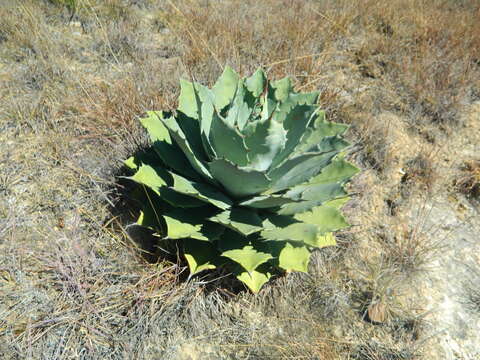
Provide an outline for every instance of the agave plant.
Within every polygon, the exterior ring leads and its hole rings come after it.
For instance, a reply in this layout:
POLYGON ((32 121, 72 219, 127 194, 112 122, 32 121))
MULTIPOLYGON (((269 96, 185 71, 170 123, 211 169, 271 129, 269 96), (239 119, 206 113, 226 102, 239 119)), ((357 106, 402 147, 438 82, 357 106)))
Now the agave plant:
POLYGON ((307 271, 311 253, 314 249, 336 244, 333 232, 349 226, 339 210, 349 200, 344 185, 359 170, 343 158, 348 144, 342 137, 347 125, 326 121, 324 113, 316 104, 318 93, 296 93, 288 78, 269 82, 261 68, 248 78, 240 78, 231 68, 227 67, 212 89, 198 83, 182 80, 178 108, 175 113, 151 112, 141 122, 148 132, 153 145, 144 152, 125 161, 134 174, 129 178, 142 186, 142 211, 137 223, 155 231, 161 239, 173 239, 180 243, 192 274, 225 265, 254 292, 258 292, 273 274, 285 271, 307 271))

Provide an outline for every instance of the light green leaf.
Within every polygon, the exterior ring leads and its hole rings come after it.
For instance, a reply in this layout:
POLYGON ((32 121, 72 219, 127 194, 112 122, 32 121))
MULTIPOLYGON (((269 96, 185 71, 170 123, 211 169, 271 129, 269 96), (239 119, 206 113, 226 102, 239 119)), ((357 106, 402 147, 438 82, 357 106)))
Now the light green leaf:
POLYGON ((181 89, 179 97, 179 102, 178 111, 180 111, 186 115, 190 117, 198 120, 199 116, 198 114, 199 110, 197 96, 192 82, 181 79, 180 84, 181 89))
POLYGON ((310 224, 314 224, 318 226, 319 234, 324 234, 328 232, 332 232, 348 227, 349 225, 344 218, 340 211, 334 207, 327 205, 322 205, 313 208, 309 211, 300 214, 296 214, 294 218, 300 221, 310 224))
POLYGON ((285 193, 286 197, 294 198, 298 198, 298 197, 302 200, 318 200, 320 205, 323 202, 337 198, 346 196, 347 194, 340 183, 319 183, 321 184, 314 183, 312 184, 308 183, 306 184, 298 185, 294 187, 290 190, 285 193))
POLYGON ((275 97, 278 101, 283 102, 288 98, 288 96, 292 91, 292 87, 290 78, 286 77, 285 78, 275 81, 271 82, 272 88, 276 89, 275 90, 274 95, 275 93, 275 97))
POLYGON ((293 245, 289 242, 285 242, 285 245, 281 251, 278 259, 279 263, 279 267, 287 271, 295 271, 308 272, 308 265, 310 258, 310 252, 306 246, 298 245, 293 245))
POLYGON ((292 109, 301 105, 308 105, 312 106, 316 103, 318 96, 319 92, 314 92, 310 93, 290 93, 287 98, 282 101, 278 108, 278 121, 283 122, 286 115, 290 113, 292 109))
POLYGON ((310 200, 293 203, 282 205, 280 211, 279 209, 277 213, 280 215, 293 215, 299 213, 303 213, 308 211, 317 206, 324 204, 335 208, 339 210, 349 199, 349 197, 344 197, 325 202, 322 200, 310 200))
POLYGON ((231 127, 239 129, 241 131, 247 123, 248 120, 252 113, 252 110, 246 102, 245 95, 246 97, 246 90, 243 83, 243 80, 239 80, 237 91, 236 93, 231 106, 225 119, 225 122, 231 127))
POLYGON ((124 165, 133 170, 138 168, 135 162, 135 158, 136 157, 132 156, 127 159, 123 161, 124 165))
POLYGON ((242 272, 236 277, 241 281, 248 286, 249 289, 254 293, 258 293, 264 284, 268 282, 272 275, 268 272, 262 272, 253 270, 255 271, 249 272, 242 272))
POLYGON ((214 95, 215 102, 215 106, 218 111, 222 110, 225 107, 230 104, 234 97, 237 90, 237 86, 239 81, 239 77, 237 73, 230 67, 226 66, 222 74, 214 86, 212 90, 214 95))
POLYGON ((276 109, 277 103, 266 94, 263 103, 261 118, 262 120, 266 120, 271 118, 274 111, 276 109))
POLYGON ((238 205, 245 206, 255 208, 270 208, 275 207, 293 202, 297 201, 280 195, 261 195, 242 202, 238 205))
POLYGON ((172 186, 173 190, 182 194, 188 195, 208 203, 212 204, 217 207, 224 210, 230 208, 232 204, 232 202, 229 198, 212 186, 204 183, 194 182, 190 181, 187 179, 173 173, 171 173, 173 180, 173 184, 172 186))
POLYGON ((266 262, 273 257, 269 254, 257 251, 251 246, 245 246, 244 248, 226 251, 220 254, 221 256, 226 257, 236 262, 241 265, 244 269, 250 273, 254 270, 261 264, 266 262))
MULTIPOLYGON (((161 198, 172 206, 176 207, 189 208, 195 208, 202 207, 206 205, 205 201, 203 201, 197 198, 179 193, 170 188, 165 187, 161 187, 159 190, 159 195, 161 198)), ((199 211, 201 210, 196 210, 199 211)))
POLYGON ((341 198, 329 201, 324 204, 324 205, 336 208, 338 210, 339 210, 351 199, 348 197, 343 197, 345 198, 341 198))
POLYGON ((315 91, 317 92, 303 93, 291 93, 288 100, 295 104, 304 105, 312 105, 316 104, 319 94, 319 92, 315 91))
POLYGON ((210 142, 218 158, 223 158, 230 161, 239 166, 244 166, 248 164, 248 152, 243 137, 239 131, 233 127, 228 125, 222 117, 218 113, 214 112, 210 133, 210 142))
MULTIPOLYGON (((169 129, 169 133, 181 149, 187 158, 193 168, 206 179, 210 182, 214 183, 215 182, 211 175, 203 163, 197 157, 192 148, 188 142, 185 135, 181 129, 178 125, 173 117, 165 118, 162 120, 165 126, 169 129)), ((169 164, 169 162, 166 163, 169 164)))
POLYGON ((201 233, 202 228, 202 224, 190 224, 179 219, 164 215, 163 217, 167 225, 167 233, 166 237, 170 239, 180 239, 189 238, 207 241, 210 240, 201 233))
POLYGON ((168 130, 162 122, 163 116, 163 112, 146 112, 149 116, 140 120, 142 124, 147 130, 153 143, 153 148, 163 163, 183 175, 195 179, 199 179, 197 172, 192 167, 188 160, 178 146, 172 142, 170 135, 168 130))
POLYGON ((335 151, 325 153, 321 152, 313 153, 306 153, 287 160, 281 165, 268 173, 269 176, 272 180, 272 185, 269 190, 269 192, 275 192, 286 189, 292 186, 303 183, 320 172, 331 160, 336 155, 335 151))
POLYGON ((264 173, 245 167, 239 167, 224 159, 218 159, 213 161, 209 164, 209 168, 214 178, 224 186, 228 193, 237 198, 241 198, 261 193, 269 188, 270 180, 264 173))
POLYGON ((167 187, 170 182, 171 184, 171 179, 167 171, 160 169, 155 169, 148 165, 142 164, 134 175, 128 178, 136 182, 147 186, 154 191, 160 196, 159 187, 167 187))
POLYGON ((309 180, 309 184, 322 184, 338 182, 338 183, 342 183, 349 179, 360 171, 358 168, 343 159, 335 159, 327 166, 323 169, 321 173, 309 180))
MULTIPOLYGON (((289 157, 295 148, 300 142, 305 133, 308 126, 317 107, 306 105, 297 105, 288 112, 283 122, 283 126, 286 131, 286 141, 283 150, 276 155, 272 162, 272 167, 275 167, 282 163, 285 159, 289 157)), ((274 116, 274 120, 278 122, 277 114, 281 114, 277 111, 274 116)))
POLYGON ((193 275, 207 269, 215 269, 218 263, 218 254, 215 248, 212 244, 205 242, 188 239, 182 241, 184 248, 184 255, 186 259, 189 266, 190 271, 190 275, 193 275))
POLYGON ((338 123, 326 121, 324 112, 322 110, 322 114, 316 118, 314 125, 316 131, 319 135, 323 137, 332 136, 340 136, 344 134, 349 127, 349 125, 345 124, 338 123))
POLYGON ((329 246, 336 246, 337 243, 336 242, 335 236, 331 233, 327 233, 323 235, 319 235, 317 238, 317 243, 314 247, 321 248, 329 246))
POLYGON ((321 205, 322 201, 314 200, 310 200, 308 201, 302 201, 286 204, 281 206, 281 208, 276 212, 280 215, 285 215, 287 216, 305 212, 310 210, 314 207, 321 205))
POLYGON ((317 226, 313 224, 304 223, 300 223, 300 222, 291 224, 285 227, 277 227, 264 230, 261 233, 262 238, 266 240, 275 241, 297 241, 302 242, 308 244, 315 244, 317 236, 318 231, 317 226))
POLYGON ((252 93, 254 97, 258 98, 264 91, 265 89, 266 79, 265 74, 261 68, 259 68, 251 77, 247 78, 245 84, 246 82, 247 89, 252 93))
POLYGON ((203 147, 206 154, 210 160, 214 159, 216 155, 210 143, 209 137, 213 113, 215 111, 214 106, 214 95, 210 89, 195 82, 194 86, 199 98, 201 110, 199 113, 199 117, 200 135, 203 147))
POLYGON ((246 236, 262 230, 262 221, 255 211, 244 208, 235 207, 229 210, 227 210, 208 219, 209 220, 223 225, 231 229, 236 231, 241 234, 246 236))
POLYGON ((150 138, 152 142, 159 141, 165 141, 171 145, 171 140, 167 129, 162 123, 160 119, 164 117, 162 112, 148 111, 147 113, 148 117, 140 119, 142 126, 146 128, 149 134, 150 138))
POLYGON ((249 150, 250 165, 249 166, 258 171, 266 171, 271 165, 273 160, 284 148, 286 141, 286 131, 281 124, 271 119, 256 121, 246 126, 245 133, 245 141, 246 145, 249 150))
POLYGON ((208 160, 207 156, 205 152, 201 137, 201 133, 199 124, 198 120, 187 116, 179 111, 176 117, 176 121, 185 136, 188 143, 192 149, 195 155, 199 160, 204 161, 208 160))

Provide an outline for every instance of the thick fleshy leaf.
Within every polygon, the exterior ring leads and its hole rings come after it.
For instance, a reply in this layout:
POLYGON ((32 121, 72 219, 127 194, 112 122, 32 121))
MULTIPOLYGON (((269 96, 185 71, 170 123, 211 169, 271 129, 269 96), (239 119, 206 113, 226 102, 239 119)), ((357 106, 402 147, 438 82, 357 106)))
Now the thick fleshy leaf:
POLYGON ((161 199, 165 201, 172 206, 176 207, 187 208, 195 208, 202 207, 206 205, 205 201, 199 199, 191 196, 185 195, 175 191, 170 188, 164 187, 159 188, 159 195, 161 199))
POLYGON ((131 156, 123 162, 125 166, 132 170, 137 169, 138 166, 137 165, 135 162, 135 157, 133 156, 131 156))
POLYGON ((162 216, 165 220, 167 227, 165 237, 173 239, 193 238, 205 241, 210 241, 207 235, 211 234, 210 229, 204 228, 207 218, 216 212, 215 208, 206 206, 192 212, 190 209, 176 208, 171 208, 163 212, 162 216), (206 229, 206 233, 202 233, 204 229, 206 229))
MULTIPOLYGON (((289 157, 295 148, 300 142, 305 133, 308 126, 316 109, 314 106, 304 105, 297 105, 288 112, 283 122, 283 126, 286 131, 286 141, 283 150, 276 155, 272 162, 272 167, 275 167, 282 163, 285 159, 289 157)), ((277 121, 276 117, 274 114, 274 120, 277 121)))
POLYGON ((284 102, 292 91, 292 87, 290 78, 286 77, 285 78, 275 81, 272 82, 271 85, 274 90, 275 97, 277 101, 284 102))
POLYGON ((235 207, 229 210, 227 210, 208 219, 209 220, 223 225, 245 236, 247 236, 258 231, 262 230, 262 220, 255 211, 244 208, 235 207))
POLYGON ((315 184, 338 183, 342 183, 349 179, 359 172, 359 169, 350 163, 343 159, 335 159, 327 166, 323 169, 321 173, 309 180, 309 184, 315 184))
POLYGON ((258 251, 251 246, 246 246, 240 249, 229 250, 222 253, 221 252, 221 256, 226 257, 234 261, 242 266, 246 271, 250 273, 254 270, 261 264, 266 262, 272 258, 271 254, 260 252, 258 251))
POLYGON ((248 152, 242 134, 232 126, 228 125, 222 117, 218 113, 214 112, 210 133, 210 142, 212 145, 217 157, 226 159, 239 166, 244 166, 248 164, 248 152))
POLYGON ((234 97, 237 90, 237 86, 239 81, 239 77, 237 73, 230 67, 226 66, 222 74, 218 80, 215 84, 212 90, 214 94, 215 106, 219 111, 231 103, 234 97))
POLYGON ((304 105, 312 105, 316 104, 319 94, 319 92, 315 91, 316 92, 304 93, 291 93, 288 98, 285 102, 290 102, 295 104, 304 105))
POLYGON ((249 273, 245 271, 237 275, 237 278, 246 285, 247 285, 250 290, 254 293, 258 293, 264 284, 268 282, 271 277, 271 273, 266 270, 257 271, 255 270, 249 273))
POLYGON ((293 271, 308 272, 308 266, 310 258, 310 252, 306 246, 300 245, 294 245, 286 241, 284 246, 280 253, 278 261, 279 263, 279 267, 287 271, 293 271))
POLYGON ((336 242, 335 236, 331 233, 327 233, 323 235, 319 235, 317 238, 317 245, 314 247, 321 248, 329 246, 336 246, 337 243, 336 242))
POLYGON ((209 243, 205 242, 188 239, 181 241, 184 246, 184 255, 186 259, 189 266, 191 276, 202 271, 210 269, 215 269, 218 264, 218 253, 213 245, 209 243))
POLYGON ((261 195, 242 202, 241 201, 240 205, 248 207, 257 208, 271 208, 276 207, 296 201, 296 200, 279 195, 261 195))
POLYGON ((345 124, 338 123, 326 121, 325 118, 324 111, 322 115, 316 118, 314 125, 316 130, 322 137, 333 136, 342 136, 349 127, 349 125, 345 124))
POLYGON ((193 168, 206 179, 210 182, 214 182, 214 180, 209 172, 205 166, 201 161, 196 155, 188 142, 186 137, 182 130, 178 125, 173 117, 169 118, 165 118, 162 120, 164 124, 168 129, 170 134, 175 141, 181 149, 187 158, 193 168))
POLYGON ((198 97, 199 101, 202 105, 198 105, 201 109, 199 113, 199 118, 200 136, 205 154, 211 160, 216 157, 216 155, 211 145, 209 140, 211 124, 213 113, 215 111, 214 106, 214 95, 210 89, 195 82, 194 88, 198 97))
POLYGON ((178 239, 191 238, 199 240, 210 241, 207 237, 202 234, 202 224, 191 224, 183 220, 165 215, 163 217, 165 220, 167 227, 167 232, 166 237, 170 239, 178 239))
POLYGON ((209 160, 203 146, 199 124, 199 120, 187 116, 181 112, 178 112, 176 118, 175 118, 177 123, 180 127, 195 155, 199 160, 204 161, 209 160))
POLYGON ((149 165, 142 164, 134 175, 128 178, 136 182, 147 186, 154 191, 159 195, 160 195, 159 189, 162 187, 166 187, 170 184, 172 180, 169 174, 166 170, 160 169, 155 169, 149 165))
POLYGON ((311 93, 290 93, 287 98, 282 101, 278 108, 278 118, 277 116, 278 121, 283 122, 287 114, 291 113, 291 110, 300 105, 313 105, 316 103, 319 93, 317 92, 313 92, 311 93))
POLYGON ((164 200, 174 206, 185 207, 195 207, 204 206, 207 202, 221 209, 226 209, 230 207, 232 203, 230 199, 207 184, 192 182, 181 176, 167 171, 160 168, 154 168, 148 165, 141 165, 136 172, 130 179, 147 186, 151 189, 164 200))
POLYGON ((252 113, 252 110, 246 101, 246 90, 243 83, 243 80, 240 80, 238 84, 238 88, 230 108, 226 117, 225 122, 231 127, 239 129, 241 131, 247 123, 252 113))
POLYGON ((160 119, 164 117, 162 112, 148 111, 147 113, 148 117, 139 119, 141 123, 147 130, 149 135, 152 142, 159 141, 165 141, 169 144, 171 144, 171 140, 167 129, 162 123, 160 119))
POLYGON ((140 120, 142 124, 147 130, 150 136, 150 138, 153 144, 153 148, 159 157, 167 166, 183 175, 193 179, 199 179, 198 173, 193 169, 190 163, 178 146, 173 142, 167 129, 161 120, 163 117, 163 113, 159 112, 146 112, 149 116, 140 120))
POLYGON ((213 161, 209 165, 209 169, 216 180, 222 184, 229 194, 237 198, 241 198, 261 193, 269 188, 270 180, 264 173, 249 168, 239 167, 224 159, 218 159, 213 161))
POLYGON ((194 182, 190 181, 187 179, 173 173, 170 173, 173 179, 173 183, 172 188, 179 193, 188 195, 198 199, 204 202, 207 202, 219 208, 224 210, 230 208, 233 202, 225 195, 214 187, 204 183, 194 182))
POLYGON ((347 195, 342 185, 338 183, 322 183, 318 184, 316 183, 312 184, 308 183, 303 185, 298 185, 294 187, 290 190, 285 193, 285 197, 296 198, 302 200, 317 200, 320 204, 326 201, 334 199, 339 197, 343 197, 347 195))
POLYGON ((262 111, 261 115, 261 119, 264 120, 270 119, 277 106, 277 102, 272 99, 266 93, 263 103, 262 111))
POLYGON ((289 225, 285 227, 279 227, 263 230, 261 233, 262 238, 266 240, 275 241, 297 241, 302 242, 306 244, 315 244, 318 232, 317 226, 313 224, 297 222, 289 225))
POLYGON ((245 83, 248 90, 252 93, 254 97, 258 98, 264 91, 265 90, 266 80, 265 74, 262 69, 259 68, 252 76, 246 79, 245 83))
POLYGON ((154 150, 152 147, 147 149, 138 151, 131 157, 124 161, 124 165, 128 167, 131 170, 135 170, 139 168, 143 164, 148 164, 155 167, 165 167, 165 165, 154 150))
POLYGON ((322 152, 318 153, 306 153, 287 160, 280 166, 269 172, 268 174, 272 181, 272 185, 269 190, 269 192, 275 192, 286 189, 292 186, 303 183, 320 172, 331 160, 336 154, 335 150, 325 153, 322 152))
POLYGON ((303 213, 309 211, 313 208, 323 204, 334 207, 339 209, 349 200, 350 199, 347 197, 332 200, 325 202, 322 200, 311 200, 301 201, 293 203, 282 205, 280 209, 276 212, 280 215, 293 215, 299 213, 303 213))
POLYGON ((328 206, 333 207, 338 210, 340 210, 350 199, 349 197, 346 197, 342 198, 336 199, 326 202, 324 205, 328 206))
POLYGON ((334 150, 339 152, 343 150, 349 146, 350 144, 346 141, 339 137, 336 136, 332 137, 327 137, 322 140, 317 147, 318 151, 328 152, 329 151, 334 150))
POLYGON ((199 120, 199 110, 197 96, 196 92, 192 83, 188 81, 181 79, 180 84, 181 89, 179 97, 179 105, 178 110, 190 117, 199 120))
POLYGON ((246 135, 245 140, 246 145, 249 150, 249 156, 250 162, 249 166, 258 171, 266 171, 271 165, 273 160, 284 148, 287 139, 286 136, 286 131, 281 124, 271 119, 258 121, 249 124, 245 130, 246 135))
POLYGON ((343 229, 349 226, 345 219, 339 210, 332 206, 326 205, 322 205, 313 208, 309 211, 300 214, 296 214, 294 217, 298 220, 310 224, 315 224, 318 228, 319 234, 323 234, 343 229))

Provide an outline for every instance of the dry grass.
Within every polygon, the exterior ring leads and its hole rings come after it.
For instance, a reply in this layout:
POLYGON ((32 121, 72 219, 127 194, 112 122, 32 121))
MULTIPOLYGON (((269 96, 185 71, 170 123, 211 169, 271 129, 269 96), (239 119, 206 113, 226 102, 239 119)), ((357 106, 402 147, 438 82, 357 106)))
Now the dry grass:
POLYGON ((9 0, 0 4, 0 242, 0 358, 89 359, 402 359, 431 358, 424 346, 431 330, 415 282, 440 250, 434 232, 421 226, 428 213, 420 210, 414 219, 407 217, 408 211, 430 196, 445 193, 451 177, 443 174, 453 170, 457 191, 475 196, 478 186, 475 162, 458 169, 464 159, 446 151, 457 137, 471 136, 461 117, 463 109, 480 98, 480 5, 474 0, 453 1, 365 0, 360 7, 352 1, 236 0, 215 1, 9 0), (211 85, 227 63, 245 75, 262 65, 272 77, 291 76, 298 90, 321 89, 321 102, 331 120, 352 124, 349 136, 356 145, 350 158, 365 170, 354 181, 350 190, 356 194, 345 210, 355 227, 339 236, 339 248, 318 251, 307 274, 290 274, 269 284, 259 296, 250 295, 219 273, 185 281, 187 271, 180 261, 145 262, 124 230, 136 210, 128 205, 128 188, 119 188, 117 178, 124 158, 148 143, 136 120, 146 109, 175 109, 179 76, 193 76, 199 81, 211 85))
POLYGON ((454 184, 457 190, 470 198, 478 200, 480 199, 480 160, 470 160, 463 163, 460 169, 460 176, 456 179, 454 184))

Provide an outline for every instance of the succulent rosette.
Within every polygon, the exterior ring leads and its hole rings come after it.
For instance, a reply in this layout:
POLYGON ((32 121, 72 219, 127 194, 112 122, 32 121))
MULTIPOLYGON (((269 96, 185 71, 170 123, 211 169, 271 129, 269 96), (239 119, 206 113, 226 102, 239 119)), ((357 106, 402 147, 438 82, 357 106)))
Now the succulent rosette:
POLYGON ((307 271, 311 252, 315 249, 336 244, 333 232, 349 227, 340 210, 349 198, 344 186, 359 170, 343 158, 349 144, 343 137, 348 125, 326 121, 324 112, 317 106, 318 92, 298 93, 294 91, 289 78, 269 82, 261 68, 250 77, 242 78, 227 66, 212 89, 198 83, 181 80, 181 90, 178 109, 174 112, 151 111, 141 122, 150 135, 152 146, 140 154, 128 159, 125 163, 133 170, 130 179, 140 184, 142 210, 137 224, 152 229, 159 237, 159 241, 170 239, 179 242, 192 274, 225 265, 254 292, 258 292, 273 274, 284 271, 307 271))

